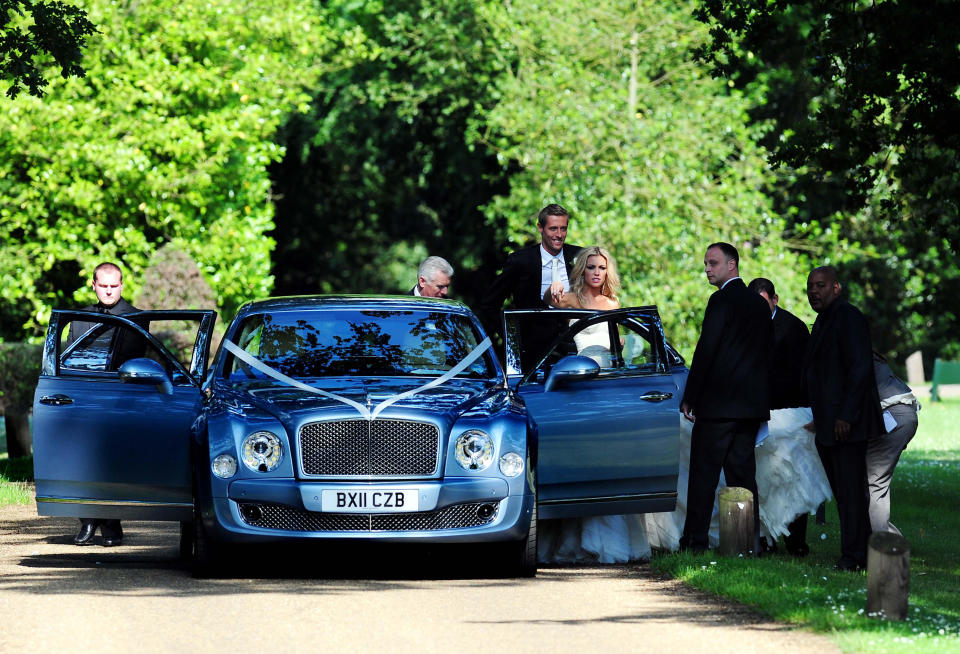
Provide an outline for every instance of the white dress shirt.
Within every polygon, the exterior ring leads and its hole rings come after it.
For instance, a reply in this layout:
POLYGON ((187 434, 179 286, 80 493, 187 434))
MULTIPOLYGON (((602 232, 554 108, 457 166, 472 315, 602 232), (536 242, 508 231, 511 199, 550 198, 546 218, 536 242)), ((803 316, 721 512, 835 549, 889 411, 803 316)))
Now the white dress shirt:
POLYGON ((554 260, 558 262, 558 270, 557 268, 558 281, 563 282, 564 291, 568 292, 570 288, 565 261, 562 249, 559 254, 555 256, 546 251, 541 243, 540 247, 541 261, 542 266, 541 271, 541 290, 540 295, 542 298, 554 280, 554 260))

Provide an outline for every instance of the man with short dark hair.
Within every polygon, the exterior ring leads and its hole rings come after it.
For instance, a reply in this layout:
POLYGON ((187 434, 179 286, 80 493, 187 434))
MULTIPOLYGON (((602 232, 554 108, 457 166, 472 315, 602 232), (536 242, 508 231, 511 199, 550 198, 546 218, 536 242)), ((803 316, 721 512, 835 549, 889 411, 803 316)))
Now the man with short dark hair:
MULTIPOLYGON (((92 285, 98 300, 96 304, 83 307, 82 310, 118 315, 131 313, 139 310, 122 298, 123 281, 121 268, 113 262, 103 262, 96 267, 93 274, 92 285)), ((90 545, 99 527, 101 533, 103 546, 109 547, 121 544, 123 533, 120 521, 113 519, 95 519, 81 518, 79 530, 74 538, 74 544, 79 545, 90 545)), ((75 321, 70 323, 66 345, 72 344, 94 325, 94 323, 75 321)), ((115 358, 119 360, 121 345, 118 334, 118 341, 114 348, 119 352, 115 358)))
POLYGON ((810 305, 817 313, 804 363, 803 383, 813 414, 817 448, 837 504, 841 533, 841 556, 836 565, 837 570, 861 571, 866 565, 867 540, 870 533, 868 514, 866 456, 868 440, 884 434, 877 386, 874 373, 872 347, 868 324, 862 313, 842 298, 836 268, 823 266, 812 270, 807 279, 807 294, 810 305))
MULTIPOLYGON (((760 277, 749 282, 748 288, 757 293, 766 301, 770 309, 773 332, 773 345, 770 369, 770 410, 805 406, 802 384, 803 359, 809 337, 809 331, 803 321, 779 305, 779 299, 772 280, 760 277)), ((809 551, 806 539, 808 516, 804 510, 788 526, 788 532, 784 538, 787 551, 794 556, 804 557, 809 551)), ((804 483, 803 479, 796 483, 804 483)))
POLYGON ((686 518, 680 543, 681 550, 704 551, 708 546, 708 532, 721 469, 728 485, 748 488, 754 495, 754 552, 759 552, 759 501, 755 475, 756 463, 754 450, 758 431, 763 421, 769 420, 769 360, 772 347, 772 331, 769 308, 762 298, 748 289, 739 275, 739 256, 735 247, 728 243, 712 243, 705 252, 704 265, 707 281, 718 288, 708 300, 700 335, 689 370, 681 406, 682 415, 694 423, 692 431, 686 518))
POLYGON ((453 268, 444 258, 437 256, 428 256, 420 265, 418 269, 418 281, 409 294, 416 296, 445 298, 448 294, 454 272, 453 268))
MULTIPOLYGON (((500 333, 500 312, 507 297, 512 297, 512 307, 518 309, 548 308, 543 299, 545 292, 555 280, 564 284, 564 290, 569 292, 570 284, 569 279, 574 259, 582 248, 565 243, 569 221, 568 211, 558 204, 548 204, 538 213, 537 226, 541 242, 515 251, 508 256, 502 270, 481 300, 480 312, 486 328, 491 333, 500 333)), ((521 364, 525 370, 536 363, 546 352, 561 327, 555 320, 529 320, 521 323, 521 364)))

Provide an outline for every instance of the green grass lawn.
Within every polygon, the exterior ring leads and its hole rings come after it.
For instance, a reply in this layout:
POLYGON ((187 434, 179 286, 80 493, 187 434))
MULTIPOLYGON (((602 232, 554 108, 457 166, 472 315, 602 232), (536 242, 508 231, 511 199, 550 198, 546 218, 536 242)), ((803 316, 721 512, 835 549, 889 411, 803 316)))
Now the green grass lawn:
POLYGON ((33 500, 27 482, 33 480, 33 466, 32 457, 26 457, 10 460, 7 455, 5 433, 2 417, 0 419, 0 507, 10 504, 28 504, 33 500))
POLYGON ((721 558, 717 555, 666 554, 655 557, 652 566, 701 589, 750 605, 773 618, 827 633, 843 650, 853 652, 960 652, 960 454, 960 399, 934 403, 926 402, 921 411, 918 433, 904 454, 894 477, 892 496, 892 520, 911 543, 910 566, 910 610, 906 622, 883 621, 865 616, 866 574, 837 573, 832 567, 839 555, 839 528, 834 504, 828 504, 827 525, 816 525, 811 517, 808 533, 811 555, 798 561, 783 553, 758 559, 721 558))

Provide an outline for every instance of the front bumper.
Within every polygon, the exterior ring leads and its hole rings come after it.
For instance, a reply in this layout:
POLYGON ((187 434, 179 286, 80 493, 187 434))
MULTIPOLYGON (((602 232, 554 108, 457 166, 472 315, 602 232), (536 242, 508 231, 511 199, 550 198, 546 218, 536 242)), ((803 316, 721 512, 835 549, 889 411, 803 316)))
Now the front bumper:
POLYGON ((441 481, 377 482, 299 482, 292 480, 238 480, 230 483, 227 497, 214 497, 201 502, 201 513, 208 533, 219 541, 241 543, 260 543, 318 539, 353 539, 387 542, 459 543, 519 540, 526 536, 535 497, 525 483, 523 492, 511 495, 508 481, 496 478, 447 478, 441 481), (381 513, 341 513, 320 511, 320 499, 324 490, 373 490, 381 488, 415 490, 419 499, 416 511, 381 513))

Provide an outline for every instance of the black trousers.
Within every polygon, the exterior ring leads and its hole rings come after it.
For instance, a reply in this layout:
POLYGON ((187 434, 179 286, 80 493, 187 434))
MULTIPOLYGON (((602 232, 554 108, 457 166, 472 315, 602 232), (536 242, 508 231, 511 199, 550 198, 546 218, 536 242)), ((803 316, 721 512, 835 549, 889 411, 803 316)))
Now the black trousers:
POLYGON ((680 544, 682 549, 705 550, 709 546, 708 535, 719 478, 722 469, 727 486, 736 486, 749 489, 754 495, 754 552, 759 552, 759 499, 757 495, 755 449, 757 432, 761 423, 760 419, 722 420, 713 420, 698 418, 693 425, 687 496, 687 513, 680 544))
POLYGON ((868 513, 868 495, 866 473, 866 441, 852 443, 838 443, 827 446, 817 441, 816 445, 835 499, 837 503, 841 534, 841 559, 860 566, 866 565, 868 539, 871 534, 868 513))

